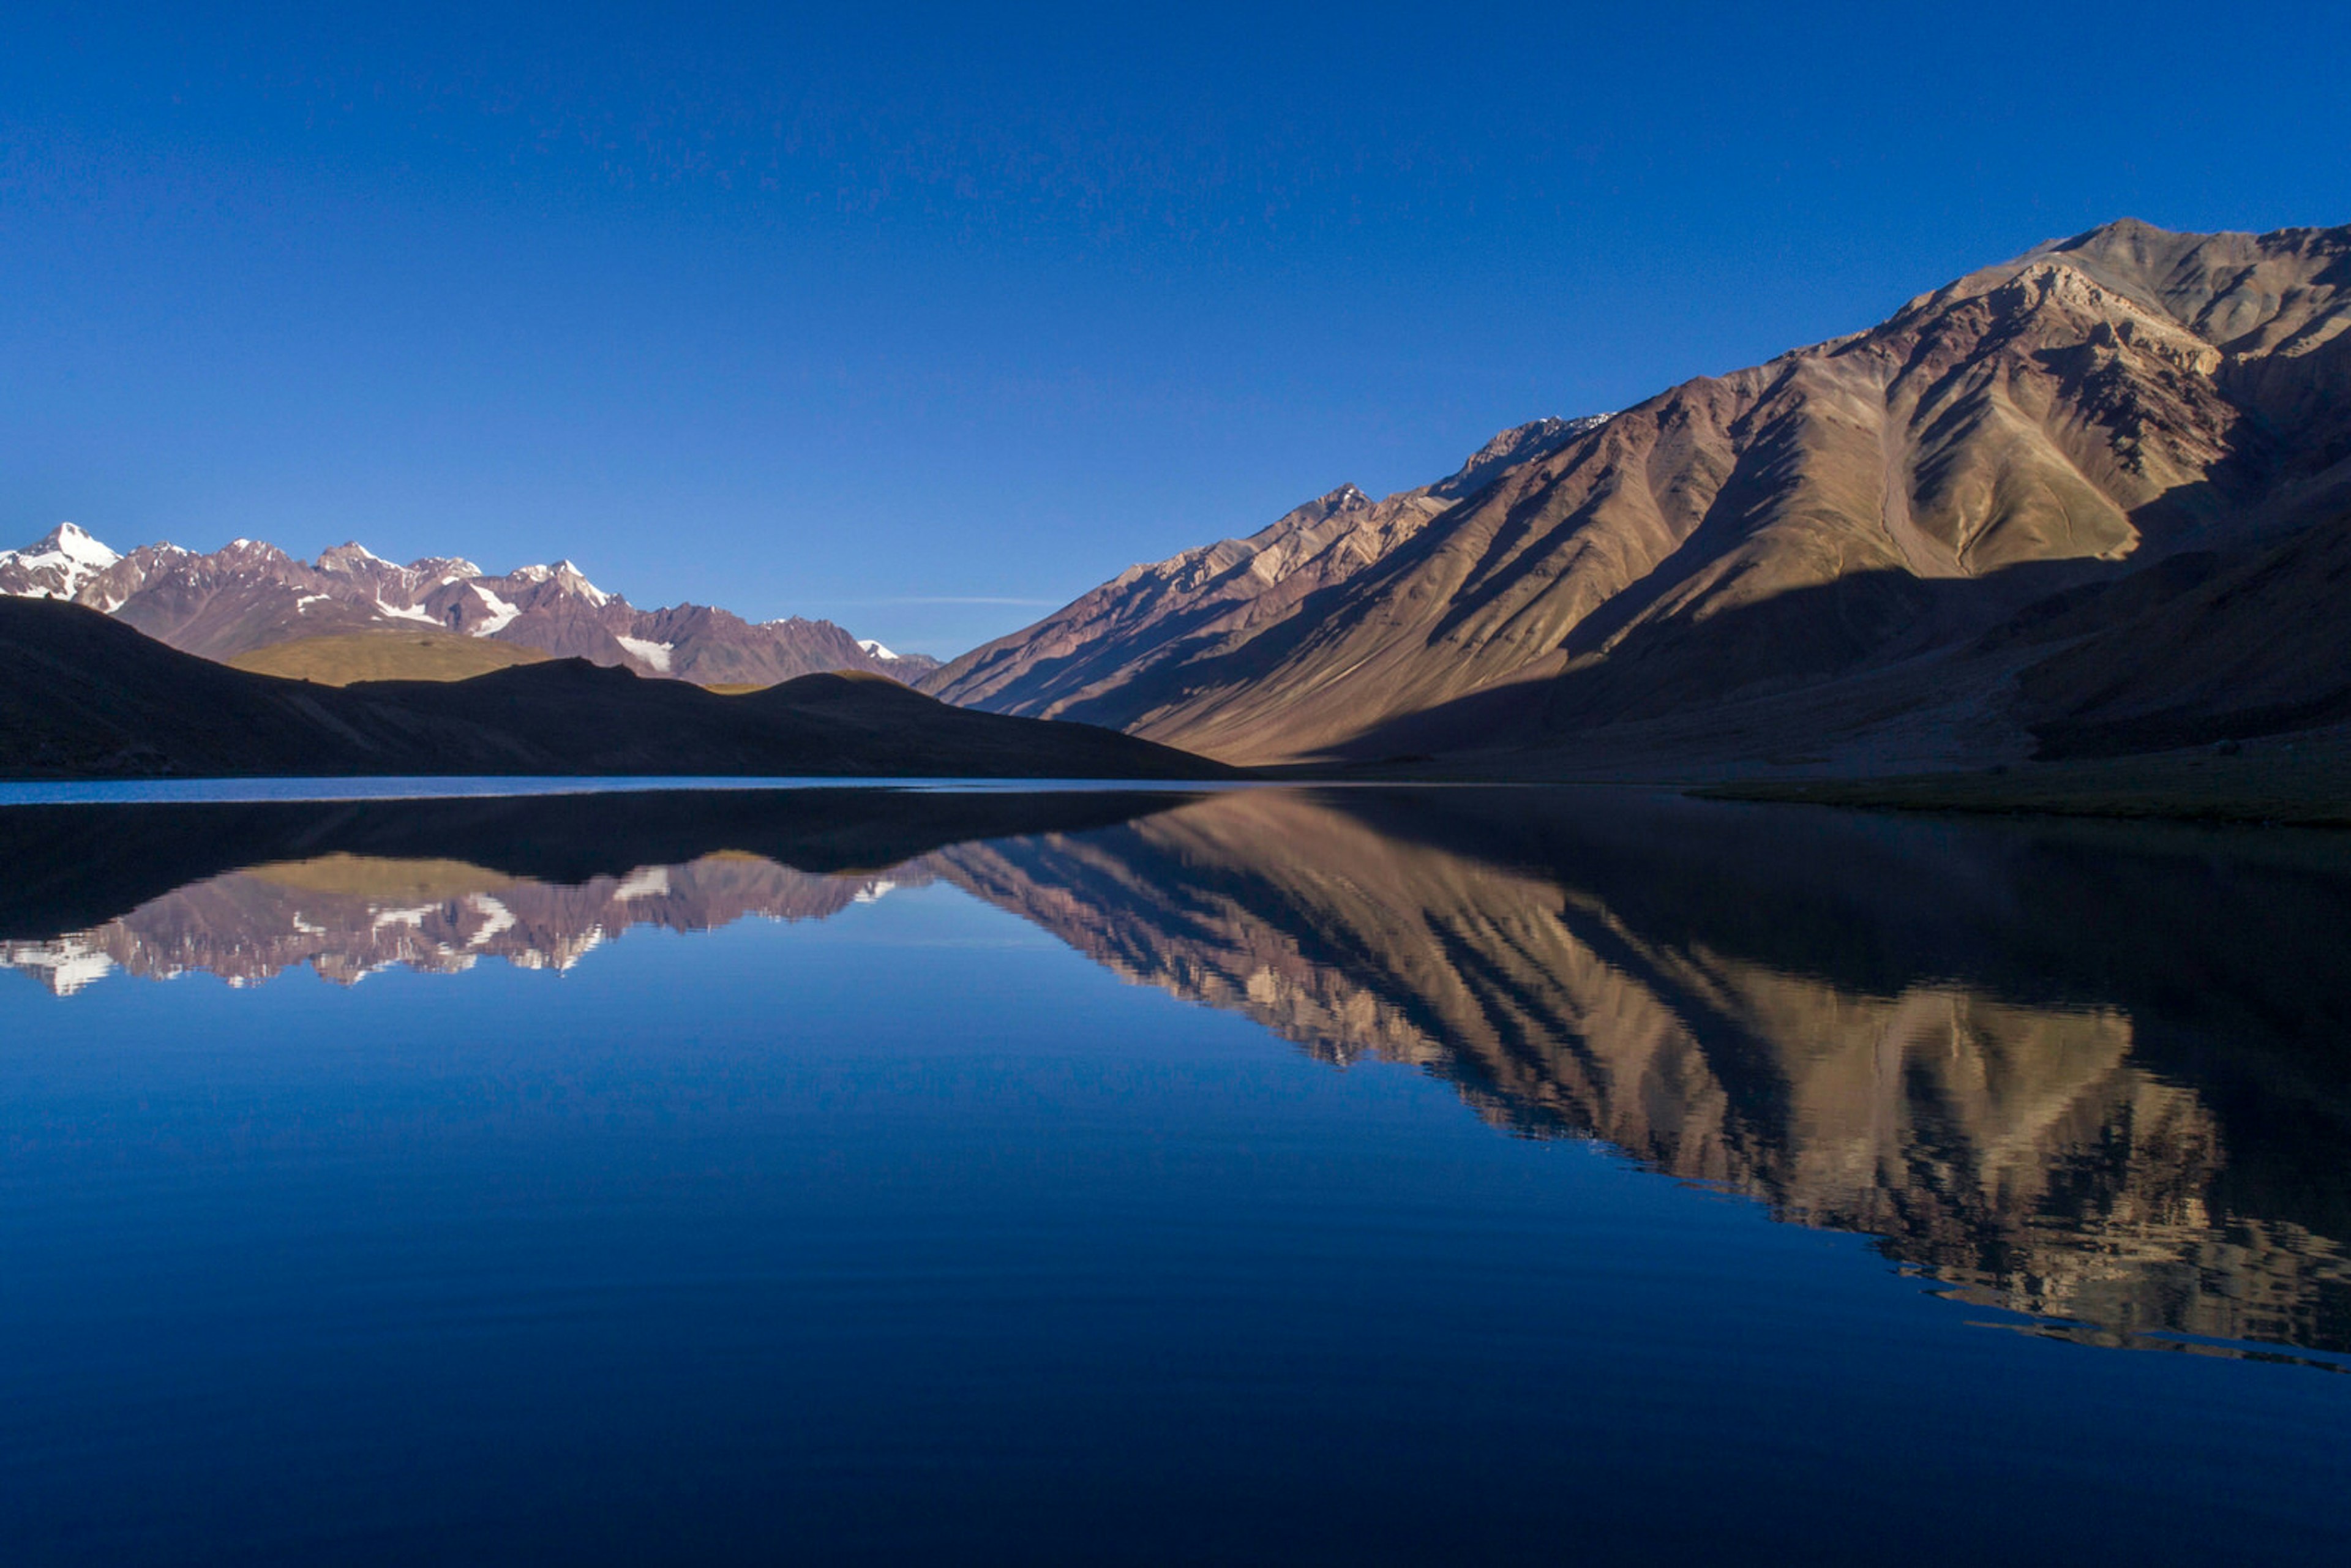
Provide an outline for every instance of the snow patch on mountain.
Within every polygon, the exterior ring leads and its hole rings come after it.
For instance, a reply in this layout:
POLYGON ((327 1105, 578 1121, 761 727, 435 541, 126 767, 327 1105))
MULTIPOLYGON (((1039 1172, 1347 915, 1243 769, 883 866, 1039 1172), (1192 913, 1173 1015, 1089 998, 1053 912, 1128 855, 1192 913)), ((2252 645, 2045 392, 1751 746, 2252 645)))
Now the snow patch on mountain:
POLYGON ((857 646, 870 656, 883 661, 896 662, 902 657, 877 641, 867 639, 858 641, 857 646))
POLYGON ((624 903, 640 898, 667 895, 672 891, 666 866, 641 867, 615 887, 612 896, 616 902, 624 903))
POLYGON ((471 591, 487 605, 490 611, 490 618, 474 629, 472 634, 478 637, 489 637, 512 622, 521 612, 518 607, 506 601, 477 582, 470 585, 471 591))
POLYGON ((514 928, 517 923, 517 917, 505 904, 491 894, 478 894, 470 895, 468 902, 475 911, 485 917, 486 923, 466 943, 468 949, 485 946, 507 930, 514 928))
POLYGON ((76 934, 47 941, 34 940, 0 943, 0 966, 28 971, 56 996, 70 996, 110 973, 116 967, 111 957, 90 942, 88 934, 76 934))
POLYGON ((617 635, 615 641, 631 654, 643 660, 656 670, 665 674, 671 670, 671 657, 674 645, 669 643, 655 642, 624 635, 617 635))

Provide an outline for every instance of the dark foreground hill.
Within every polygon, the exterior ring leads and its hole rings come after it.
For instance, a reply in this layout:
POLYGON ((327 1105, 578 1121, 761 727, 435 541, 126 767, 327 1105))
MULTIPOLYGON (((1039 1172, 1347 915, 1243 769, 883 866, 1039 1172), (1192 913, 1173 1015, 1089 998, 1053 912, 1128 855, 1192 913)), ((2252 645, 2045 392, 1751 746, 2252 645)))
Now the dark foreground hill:
POLYGON ((1228 770, 1178 750, 1087 726, 1008 717, 953 708, 877 675, 815 674, 736 697, 569 659, 508 669, 461 682, 382 682, 332 688, 246 673, 177 652, 91 610, 49 600, 0 599, 0 776, 18 778, 418 774, 579 774, 1206 778, 1228 770))

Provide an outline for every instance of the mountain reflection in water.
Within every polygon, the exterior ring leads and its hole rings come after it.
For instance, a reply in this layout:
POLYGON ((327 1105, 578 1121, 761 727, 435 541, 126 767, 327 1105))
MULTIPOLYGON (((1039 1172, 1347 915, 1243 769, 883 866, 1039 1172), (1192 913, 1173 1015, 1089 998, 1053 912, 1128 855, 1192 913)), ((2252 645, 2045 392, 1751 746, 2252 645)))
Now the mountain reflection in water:
POLYGON ((559 970, 636 925, 695 932, 752 916, 820 921, 899 886, 944 882, 1025 919, 1129 980, 1249 1018, 1322 1060, 1410 1062, 1451 1082, 1481 1116, 1515 1134, 1596 1137, 1656 1170, 1757 1197, 1787 1220, 1862 1232, 1969 1299, 2032 1315, 2040 1331, 2097 1343, 2262 1344, 2351 1352, 2351 1175, 2337 1154, 2351 1138, 2351 983, 2339 955, 2351 911, 2351 866, 2329 842, 2259 836, 1920 821, 1566 790, 1264 790, 1216 794, 914 800, 842 791, 711 803, 674 799, 17 813, 21 894, 0 915, 0 959, 66 994, 112 970, 157 978, 199 970, 249 984, 302 964, 344 984, 392 965, 455 973, 486 956, 559 970), (45 923, 107 893, 106 877, 72 868, 110 868, 121 913, 72 927, 45 923), (190 879, 164 892, 141 886, 176 854, 190 879))

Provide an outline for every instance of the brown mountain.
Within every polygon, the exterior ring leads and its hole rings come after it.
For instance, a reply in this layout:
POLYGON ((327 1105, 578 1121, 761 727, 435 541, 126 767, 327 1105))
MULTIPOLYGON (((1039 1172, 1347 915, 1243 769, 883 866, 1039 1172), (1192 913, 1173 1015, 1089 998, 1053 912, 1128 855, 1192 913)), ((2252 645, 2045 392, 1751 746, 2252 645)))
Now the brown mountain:
MULTIPOLYGON (((206 556, 162 543, 120 555, 68 524, 44 538, 20 550, 0 552, 0 594, 65 599, 111 614, 180 650, 223 661, 321 637, 438 632, 705 685, 766 685, 810 674, 849 669, 910 680, 937 666, 925 655, 897 655, 829 622, 797 617, 755 624, 723 610, 688 604, 645 611, 597 588, 567 560, 493 576, 463 559, 433 558, 396 566, 351 542, 305 563, 271 545, 241 539, 206 556)), ((419 679, 447 660, 410 660, 419 679)))
POLYGON ((517 666, 461 681, 369 683, 336 688, 252 674, 178 652, 89 608, 52 600, 0 598, 0 777, 442 774, 705 774, 1205 778, 1227 770, 1179 751, 1093 727, 995 716, 945 705, 883 677, 859 673, 809 675, 740 695, 722 695, 682 681, 654 680, 573 658, 517 666))
POLYGON ((1038 623, 967 653, 917 683, 946 701, 1050 717, 1102 701, 1121 713, 1185 683, 1187 672, 1297 616, 1308 597, 1349 580, 1411 538, 1431 519, 1510 466, 1554 450, 1604 421, 1552 419, 1502 432, 1446 480, 1374 501, 1351 483, 1305 504, 1253 535, 1193 549, 1155 564, 1138 565, 1038 623))
MULTIPOLYGON (((1107 618, 1074 606, 1027 634, 1037 648, 999 645, 951 664, 927 685, 1008 712, 1067 714, 1239 761, 1508 751, 1584 765, 1613 758, 1756 759, 1776 747, 1823 764, 2022 755, 2054 710, 2016 692, 2017 673, 2063 649, 2047 636, 1999 634, 2016 617, 2047 633, 2052 596, 2067 595, 2077 639, 2180 591, 2180 574, 2118 591, 2183 555, 2224 570, 2351 506, 2351 229, 2183 235, 2126 221, 2047 246, 1915 299, 1879 326, 1730 374, 1687 382, 1499 470, 1371 559, 1209 645, 1093 664, 1067 633, 1107 618), (1061 660, 1085 667, 1082 686, 975 684, 986 670, 1061 660)), ((2314 631, 2313 593, 2257 656, 2281 656, 2314 631)))

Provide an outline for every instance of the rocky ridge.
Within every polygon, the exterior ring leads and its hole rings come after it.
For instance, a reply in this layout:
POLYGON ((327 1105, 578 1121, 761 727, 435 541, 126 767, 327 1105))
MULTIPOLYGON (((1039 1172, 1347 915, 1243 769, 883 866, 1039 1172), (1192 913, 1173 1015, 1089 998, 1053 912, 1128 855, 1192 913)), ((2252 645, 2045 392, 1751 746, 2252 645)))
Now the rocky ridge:
POLYGON ((1473 493, 1510 465, 1540 455, 1604 423, 1604 415, 1573 420, 1548 418, 1499 433, 1446 480, 1374 500, 1349 483, 1295 508, 1257 533, 1185 551, 1159 562, 1136 565, 1046 619, 961 656, 922 679, 921 687, 947 701, 1048 717, 1102 701, 1124 709, 1144 699, 1138 694, 1179 686, 1190 669, 1304 616, 1307 601, 1383 559, 1452 504, 1473 493))

